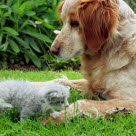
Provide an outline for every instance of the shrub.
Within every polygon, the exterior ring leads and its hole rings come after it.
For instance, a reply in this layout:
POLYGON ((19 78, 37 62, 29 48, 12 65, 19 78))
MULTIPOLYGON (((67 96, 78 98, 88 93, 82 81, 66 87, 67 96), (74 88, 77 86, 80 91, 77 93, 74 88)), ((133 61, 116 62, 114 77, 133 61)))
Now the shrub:
POLYGON ((59 0, 51 0, 53 1, 47 0, 2 0, 0 3, 0 55, 0 63, 5 67, 7 63, 11 63, 13 64, 17 63, 24 64, 34 63, 36 66, 40 68, 45 66, 43 62, 44 62, 43 58, 47 55, 47 57, 49 56, 48 52, 48 48, 52 42, 55 36, 53 33, 53 30, 60 27, 60 24, 57 17, 56 12, 57 7, 59 0))
POLYGON ((131 7, 136 13, 136 1, 134 0, 125 0, 131 7))

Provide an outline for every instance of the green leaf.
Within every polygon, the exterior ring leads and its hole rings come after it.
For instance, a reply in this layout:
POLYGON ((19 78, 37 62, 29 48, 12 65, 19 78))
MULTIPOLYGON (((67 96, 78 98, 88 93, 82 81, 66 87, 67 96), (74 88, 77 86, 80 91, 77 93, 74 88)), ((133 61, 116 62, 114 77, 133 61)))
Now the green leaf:
POLYGON ((13 29, 9 27, 4 27, 0 30, 3 30, 11 34, 16 36, 19 35, 18 32, 17 32, 13 29))
POLYGON ((34 40, 30 39, 29 42, 32 48, 36 51, 40 53, 41 53, 41 52, 38 46, 35 42, 34 40))
POLYGON ((32 1, 27 1, 22 3, 20 7, 20 9, 25 11, 26 10, 32 10, 30 9, 34 8, 34 1, 30 0, 32 1))
POLYGON ((44 19, 43 25, 47 28, 50 29, 55 29, 53 26, 46 22, 45 21, 44 19))
POLYGON ((31 11, 27 11, 24 13, 28 16, 34 16, 36 13, 37 12, 31 11))
POLYGON ((40 68, 41 66, 41 62, 39 58, 38 58, 34 52, 30 51, 28 52, 27 50, 27 54, 28 53, 30 58, 35 65, 40 68))
POLYGON ((9 17, 11 14, 11 10, 10 10, 2 15, 5 17, 9 17))
POLYGON ((0 51, 6 51, 9 44, 9 42, 7 40, 4 44, 0 45, 0 51))
POLYGON ((30 49, 30 48, 29 44, 25 41, 18 37, 14 36, 15 39, 26 49, 30 49))
POLYGON ((20 51, 19 47, 18 46, 13 40, 9 39, 10 45, 13 51, 17 53, 21 52, 20 51))
POLYGON ((0 5, 0 9, 10 8, 7 6, 7 5, 0 5))
POLYGON ((0 33, 0 46, 3 38, 3 33, 0 33))
POLYGON ((23 24, 20 26, 19 31, 21 31, 24 27, 28 25, 28 20, 25 20, 23 24))
POLYGON ((36 29, 36 25, 35 22, 31 21, 33 20, 28 20, 29 24, 35 27, 36 29))
POLYGON ((57 0, 53 0, 52 5, 53 7, 57 5, 57 0))
POLYGON ((25 31, 21 31, 24 33, 34 37, 40 40, 50 43, 52 42, 48 36, 47 38, 47 36, 36 32, 32 32, 32 31, 27 30, 25 31))

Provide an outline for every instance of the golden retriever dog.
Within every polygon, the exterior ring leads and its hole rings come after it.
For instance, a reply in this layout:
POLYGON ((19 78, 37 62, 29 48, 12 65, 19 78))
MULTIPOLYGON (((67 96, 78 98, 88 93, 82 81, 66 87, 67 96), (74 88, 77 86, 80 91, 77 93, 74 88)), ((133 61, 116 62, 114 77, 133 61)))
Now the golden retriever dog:
POLYGON ((60 3, 59 10, 60 16, 63 23, 63 28, 54 41, 50 49, 51 52, 57 56, 62 59, 67 59, 75 57, 81 55, 81 71, 85 79, 79 80, 60 80, 59 82, 63 84, 68 85, 76 89, 90 94, 95 97, 104 100, 102 101, 90 100, 82 99, 84 100, 79 100, 69 106, 66 111, 61 111, 59 116, 55 119, 51 118, 55 123, 59 123, 67 118, 67 120, 77 115, 77 108, 78 110, 78 114, 83 114, 92 117, 114 113, 120 111, 125 112, 132 111, 136 111, 136 15, 132 9, 122 0, 65 0, 60 3))

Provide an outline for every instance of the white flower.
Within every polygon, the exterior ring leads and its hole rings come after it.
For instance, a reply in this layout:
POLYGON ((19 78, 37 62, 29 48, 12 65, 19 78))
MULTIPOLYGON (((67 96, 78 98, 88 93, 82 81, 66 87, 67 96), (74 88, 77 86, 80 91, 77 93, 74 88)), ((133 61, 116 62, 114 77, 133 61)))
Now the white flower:
POLYGON ((56 30, 54 30, 55 35, 56 34, 58 34, 62 31, 56 30))

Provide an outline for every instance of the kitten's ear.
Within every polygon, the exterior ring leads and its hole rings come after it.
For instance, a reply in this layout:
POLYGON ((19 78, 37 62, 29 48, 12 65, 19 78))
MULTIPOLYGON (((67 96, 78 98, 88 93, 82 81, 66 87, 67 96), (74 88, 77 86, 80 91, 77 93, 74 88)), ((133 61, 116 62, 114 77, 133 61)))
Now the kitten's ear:
POLYGON ((44 96, 48 98, 54 97, 57 97, 57 91, 51 91, 49 92, 44 96))

